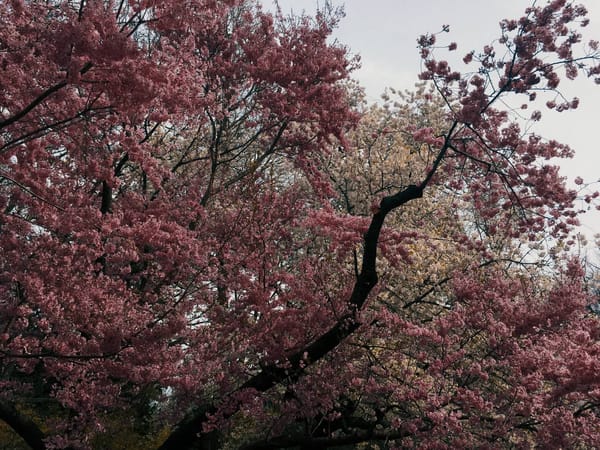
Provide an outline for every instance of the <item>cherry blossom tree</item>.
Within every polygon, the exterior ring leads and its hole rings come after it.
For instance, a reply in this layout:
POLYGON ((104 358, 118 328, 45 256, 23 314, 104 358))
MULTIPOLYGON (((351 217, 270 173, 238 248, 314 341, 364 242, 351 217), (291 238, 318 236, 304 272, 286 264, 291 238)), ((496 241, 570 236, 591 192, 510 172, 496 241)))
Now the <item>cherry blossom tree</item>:
POLYGON ((578 99, 563 99, 558 83, 581 74, 600 81, 598 43, 582 45, 578 27, 587 25, 585 7, 559 0, 529 7, 521 19, 502 21, 499 41, 463 57, 472 71, 457 72, 436 56, 438 34, 419 38, 425 84, 417 93, 368 109, 346 81, 356 62, 341 45, 327 41, 342 13, 328 6, 312 17, 265 13, 253 0, 37 2, 14 0, 0 3, 0 67, 0 244, 0 417, 34 449, 95 447, 113 411, 150 407, 166 429, 160 449, 211 448, 228 445, 247 448, 326 447, 378 440, 425 448, 541 446, 555 449, 598 444, 599 321, 585 312, 588 298, 580 265, 568 257, 572 228, 577 222, 576 193, 568 189, 551 159, 572 156, 570 147, 527 132, 505 104, 521 98, 532 110, 530 121, 541 120, 538 104, 563 112, 577 107, 578 99), (543 255, 542 238, 550 251, 543 255))
MULTIPOLYGON (((178 399, 197 394, 200 385, 210 397, 242 374, 247 355, 269 357, 252 336, 268 323, 257 320, 265 293, 257 287, 294 286, 292 271, 289 283, 277 277, 296 257, 299 271, 314 257, 300 255, 286 231, 309 206, 292 181, 301 174, 322 198, 327 190, 311 159, 356 119, 344 100, 344 89, 336 84, 354 65, 342 47, 325 42, 338 17, 337 11, 324 11, 315 17, 283 18, 262 12, 254 2, 12 2, 0 4, 3 26, 0 42, 3 75, 0 95, 2 272, 2 418, 37 448, 44 448, 43 435, 30 420, 17 414, 27 399, 44 395, 68 412, 49 442, 61 448, 101 427, 100 415, 152 387, 162 387, 178 399), (268 182, 268 167, 287 167, 278 187, 268 182)), ((282 316, 278 329, 293 319, 274 305, 271 314, 282 316)), ((315 321, 328 320, 314 311, 315 321)), ((272 342, 273 351, 286 348, 272 342)))

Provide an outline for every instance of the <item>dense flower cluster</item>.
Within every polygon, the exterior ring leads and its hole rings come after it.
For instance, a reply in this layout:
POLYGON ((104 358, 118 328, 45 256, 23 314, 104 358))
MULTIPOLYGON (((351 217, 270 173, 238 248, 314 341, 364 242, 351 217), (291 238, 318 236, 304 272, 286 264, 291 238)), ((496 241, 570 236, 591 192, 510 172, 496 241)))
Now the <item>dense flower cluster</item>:
MULTIPOLYGON (((548 160, 572 156, 569 146, 524 132, 500 103, 507 96, 525 97, 534 107, 538 90, 555 93, 564 67, 567 80, 581 73, 599 80, 598 44, 592 41, 584 54, 575 53, 580 37, 575 27, 587 23, 585 8, 557 0, 527 9, 523 19, 501 21, 501 40, 463 58, 465 63, 478 64, 477 73, 462 74, 435 57, 436 34, 418 39, 428 84, 392 103, 366 108, 348 75, 357 64, 344 47, 327 40, 341 13, 327 6, 313 17, 270 14, 252 0, 9 1, 0 2, 0 317, 0 417, 33 448, 101 447, 122 410, 132 413, 119 426, 148 430, 162 450, 222 445, 268 448, 317 445, 330 446, 382 439, 402 447, 435 448, 537 446, 556 448, 599 445, 598 321, 586 315, 587 294, 580 265, 564 256, 576 218, 575 196, 548 160)), ((580 99, 564 101, 558 96, 545 106, 560 111, 577 108, 580 99)))

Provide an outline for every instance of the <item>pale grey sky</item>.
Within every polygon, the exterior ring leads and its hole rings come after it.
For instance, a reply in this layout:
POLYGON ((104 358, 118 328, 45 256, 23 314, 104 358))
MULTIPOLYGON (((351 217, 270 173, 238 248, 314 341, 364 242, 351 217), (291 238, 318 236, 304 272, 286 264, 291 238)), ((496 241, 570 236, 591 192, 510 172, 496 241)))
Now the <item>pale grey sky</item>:
MULTIPOLYGON (((525 0, 332 0, 333 5, 343 5, 346 13, 334 35, 337 40, 361 56, 362 67, 354 75, 366 89, 369 101, 376 101, 386 86, 402 90, 413 88, 420 68, 416 40, 419 35, 440 30, 443 24, 450 24, 450 33, 442 35, 440 39, 457 42, 458 46, 457 56, 461 56, 473 49, 479 49, 499 36, 498 22, 504 18, 518 18, 531 2, 525 0)), ((581 176, 587 183, 600 180, 600 148, 596 134, 600 124, 600 87, 585 78, 572 83, 563 83, 560 88, 566 97, 578 96, 581 101, 578 110, 559 113, 543 111, 544 117, 535 131, 547 138, 552 138, 568 144, 576 150, 576 156, 574 160, 561 163, 564 175, 571 181, 577 176, 581 176)), ((584 40, 595 39, 600 40, 600 0, 580 0, 588 9, 591 23, 584 31, 584 40)), ((279 0, 279 4, 285 12, 293 10, 298 14, 304 10, 310 13, 314 12, 318 4, 323 4, 325 0, 279 0)), ((600 211, 582 216, 582 231, 591 239, 595 233, 600 233, 600 211)), ((594 190, 600 189, 600 185, 596 183, 594 190)), ((272 0, 263 0, 264 5, 272 0)))

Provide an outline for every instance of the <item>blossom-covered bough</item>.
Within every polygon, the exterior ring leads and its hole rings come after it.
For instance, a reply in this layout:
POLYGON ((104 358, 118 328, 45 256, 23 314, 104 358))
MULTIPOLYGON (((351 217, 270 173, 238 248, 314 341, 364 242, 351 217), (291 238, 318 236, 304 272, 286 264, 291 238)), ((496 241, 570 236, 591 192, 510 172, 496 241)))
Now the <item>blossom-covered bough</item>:
MULTIPOLYGON (((0 417, 34 449, 99 447, 126 410, 120 428, 149 426, 138 447, 169 449, 232 447, 259 448, 344 445, 378 440, 426 448, 538 446, 549 447, 593 446, 598 443, 598 320, 585 314, 587 299, 580 266, 557 248, 567 244, 576 219, 575 197, 548 159, 572 156, 568 146, 523 132, 501 102, 516 96, 533 105, 549 94, 548 107, 562 111, 575 108, 579 100, 557 100, 561 70, 570 79, 580 74, 599 80, 598 47, 593 41, 579 53, 578 26, 586 24, 586 9, 563 0, 533 5, 519 21, 502 21, 500 40, 464 57, 477 70, 462 75, 434 57, 435 35, 419 38, 427 87, 395 104, 363 108, 353 87, 345 82, 356 63, 342 46, 327 40, 341 14, 327 6, 313 18, 275 16, 246 0, 28 2, 14 0, 0 4, 0 178, 0 417), (546 235, 554 242, 551 265, 540 268, 524 251, 546 235)), ((536 109, 530 120, 543 118, 536 109)))

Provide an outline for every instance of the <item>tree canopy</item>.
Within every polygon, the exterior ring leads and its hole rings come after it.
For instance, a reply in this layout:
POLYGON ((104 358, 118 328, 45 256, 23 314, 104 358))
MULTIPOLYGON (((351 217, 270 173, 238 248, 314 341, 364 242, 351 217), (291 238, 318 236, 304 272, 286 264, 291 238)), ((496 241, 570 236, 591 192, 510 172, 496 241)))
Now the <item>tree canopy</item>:
POLYGON ((264 12, 254 0, 9 1, 0 2, 0 342, 0 419, 32 449, 69 448, 327 448, 364 443, 406 448, 564 448, 593 447, 600 443, 600 321, 585 308, 596 301, 586 286, 583 266, 570 251, 578 214, 577 193, 567 187, 555 160, 573 156, 570 146, 533 134, 525 124, 542 120, 544 107, 566 113, 581 101, 563 97, 559 83, 582 75, 600 84, 600 52, 597 41, 582 43, 579 29, 588 23, 586 8, 564 0, 532 3, 521 18, 501 20, 498 41, 464 54, 465 70, 458 72, 437 54, 456 50, 456 43, 438 43, 445 34, 427 34, 417 40, 424 67, 414 93, 388 92, 381 104, 366 105, 360 87, 349 79, 359 60, 329 36, 343 14, 328 4, 313 16, 264 12), (527 119, 505 106, 520 100, 530 112, 527 119))

